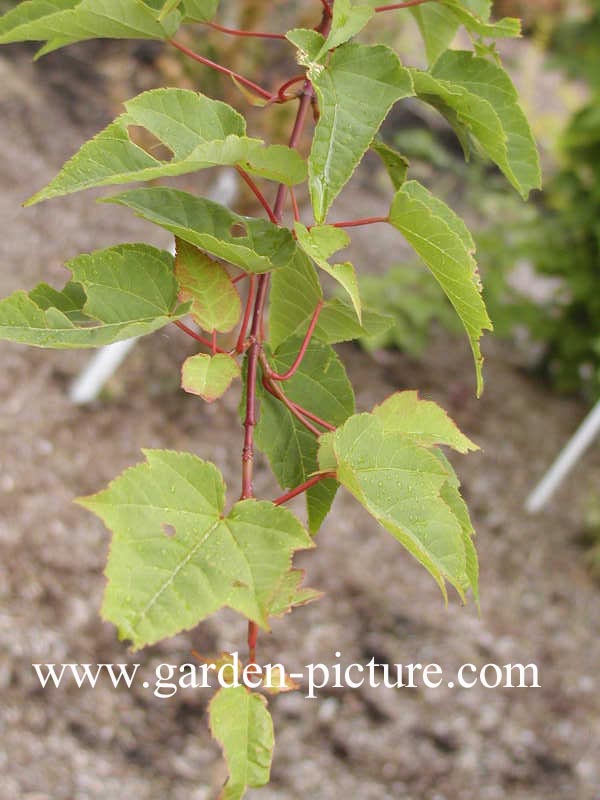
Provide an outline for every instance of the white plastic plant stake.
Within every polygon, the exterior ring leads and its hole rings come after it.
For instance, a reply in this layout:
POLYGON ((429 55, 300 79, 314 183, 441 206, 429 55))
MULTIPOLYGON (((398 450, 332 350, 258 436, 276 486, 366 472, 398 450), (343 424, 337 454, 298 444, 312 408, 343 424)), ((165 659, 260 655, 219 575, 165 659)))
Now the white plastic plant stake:
POLYGON ((600 400, 582 423, 571 439, 563 449, 547 473, 527 499, 525 507, 529 513, 537 513, 544 507, 570 471, 600 432, 600 400))
MULTIPOLYGON (((73 403, 82 405, 92 402, 97 398, 105 384, 117 370, 137 341, 137 337, 111 344, 100 349, 92 358, 88 364, 72 383, 69 392, 69 398, 73 403)), ((233 204, 237 193, 238 186, 235 172, 221 171, 209 195, 211 199, 226 206, 233 204)), ((172 244, 170 250, 174 252, 172 244)))

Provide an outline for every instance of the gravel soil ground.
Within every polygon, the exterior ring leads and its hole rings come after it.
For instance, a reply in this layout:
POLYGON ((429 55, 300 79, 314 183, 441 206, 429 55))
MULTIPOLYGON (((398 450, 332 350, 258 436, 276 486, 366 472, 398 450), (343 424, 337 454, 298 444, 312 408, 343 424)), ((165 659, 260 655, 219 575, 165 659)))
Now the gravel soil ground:
MULTIPOLYGON (((588 454, 544 514, 529 518, 522 509, 526 495, 586 410, 575 401, 557 397, 520 371, 506 345, 487 342, 487 390, 481 402, 472 397, 472 367, 466 343, 439 335, 420 364, 398 353, 375 359, 348 345, 340 350, 356 388, 359 408, 367 410, 397 388, 415 388, 444 405, 483 451, 456 461, 477 527, 481 567, 482 614, 453 600, 446 610, 433 581, 347 496, 340 495, 313 551, 299 560, 326 597, 279 622, 261 644, 264 660, 282 660, 292 671, 312 661, 333 662, 337 650, 345 662, 438 663, 450 674, 462 663, 537 663, 541 689, 331 690, 312 702, 295 693, 273 700, 277 742, 272 787, 249 794, 257 800, 337 800, 340 796, 368 800, 594 800, 600 799, 600 658, 600 589, 589 576, 578 540, 585 503, 599 486, 600 453, 588 454)), ((209 800, 225 777, 219 752, 206 731, 207 692, 183 692, 163 701, 138 684, 130 691, 108 689, 41 689, 30 664, 40 662, 140 662, 144 673, 160 662, 185 663, 192 647, 204 652, 242 647, 245 624, 224 612, 191 632, 131 656, 98 614, 109 535, 99 521, 71 503, 72 497, 96 491, 128 465, 139 461, 141 447, 187 448, 217 463, 235 493, 239 482, 240 433, 234 392, 214 408, 182 393, 178 385, 178 364, 193 348, 176 329, 143 339, 98 402, 87 408, 72 408, 65 393, 70 380, 87 361, 88 354, 42 351, 6 344, 0 345, 0 800, 209 800)), ((18 204, 42 185, 85 138, 100 128, 113 113, 100 82, 75 51, 33 68, 22 50, 8 51, 0 60, 0 295, 43 279, 61 284, 65 258, 108 244, 142 238, 165 244, 159 232, 117 210, 80 196, 24 210, 18 204)), ((371 243, 358 233, 355 262, 387 263, 398 256, 398 239, 380 235, 371 243)), ((342 198, 339 214, 349 216, 357 198, 374 213, 384 201, 359 182, 355 195, 342 198)), ((264 464, 258 464, 257 494, 272 498, 277 491, 264 464)))

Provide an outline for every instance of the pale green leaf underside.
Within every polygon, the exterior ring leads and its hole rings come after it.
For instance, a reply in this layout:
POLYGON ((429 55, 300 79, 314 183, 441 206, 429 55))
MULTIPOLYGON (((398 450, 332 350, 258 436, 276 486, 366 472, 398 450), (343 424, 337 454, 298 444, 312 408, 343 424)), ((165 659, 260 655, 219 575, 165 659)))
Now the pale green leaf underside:
POLYGON ((289 230, 275 225, 267 220, 243 217, 214 202, 174 189, 156 187, 138 189, 123 193, 103 201, 121 204, 130 208, 139 216, 170 231, 176 236, 204 251, 235 265, 248 272, 262 273, 284 266, 294 257, 297 247, 289 230))
MULTIPOLYGON (((270 314, 269 318, 270 340, 275 350, 287 339, 304 336, 317 305, 323 296, 315 269, 304 253, 300 251, 297 256, 288 266, 273 273, 270 300, 270 314)), ((357 339, 366 336, 381 335, 394 324, 393 318, 379 313, 367 308, 363 308, 362 323, 358 320, 354 307, 339 298, 334 298, 325 302, 318 319, 314 337, 328 344, 357 339)))
POLYGON ((439 0, 442 4, 448 8, 465 27, 468 31, 477 36, 488 38, 512 38, 521 36, 521 24, 519 19, 515 18, 504 18, 494 22, 488 22, 487 19, 483 20, 477 15, 477 8, 470 9, 465 7, 471 5, 476 6, 476 4, 467 2, 463 0, 439 0))
POLYGON ((194 172, 212 166, 238 166, 253 174, 287 184, 300 183, 306 179, 308 165, 295 151, 282 145, 264 146, 262 140, 246 138, 246 124, 244 118, 228 105, 192 91, 180 89, 156 89, 141 94, 125 103, 126 111, 100 133, 84 144, 48 185, 29 200, 27 205, 94 187, 152 180, 194 172), (131 129, 143 128, 169 151, 169 158, 161 160, 131 140, 131 129))
POLYGON ((237 324, 241 315, 241 302, 240 297, 225 267, 214 260, 197 248, 182 240, 176 239, 175 273, 179 287, 179 300, 192 302, 190 313, 199 326, 209 332, 213 331, 228 332, 237 324))
MULTIPOLYGON (((410 74, 401 64, 397 55, 388 47, 381 45, 363 45, 350 43, 341 45, 332 55, 326 67, 315 59, 307 62, 310 76, 319 101, 320 115, 315 131, 309 159, 309 188, 316 221, 320 223, 324 221, 331 205, 358 165, 392 106, 397 101, 414 93, 410 74)), ((311 47, 319 42, 306 34, 310 32, 294 31, 293 42, 311 47)), ((307 53, 306 58, 314 57, 315 53, 307 53)))
POLYGON ((477 376, 477 391, 480 395, 483 386, 482 369, 483 358, 479 346, 479 341, 484 330, 491 330, 492 326, 483 301, 476 263, 473 257, 472 239, 462 221, 444 204, 415 181, 409 181, 396 193, 390 211, 389 220, 405 237, 438 281, 457 312, 466 330, 474 356, 477 376))
POLYGON ((386 432, 403 434, 414 439, 423 446, 446 445, 463 454, 479 448, 461 432, 456 424, 440 406, 434 402, 421 399, 416 391, 407 390, 395 393, 373 409, 373 415, 382 421, 386 432))
POLYGON ((0 302, 0 338, 35 346, 60 349, 98 347, 117 341, 150 333, 184 316, 189 310, 189 305, 177 305, 177 285, 174 275, 172 254, 141 244, 130 244, 115 247, 80 256, 67 264, 72 273, 72 280, 61 293, 42 283, 29 293, 19 291, 0 302))
POLYGON ((145 451, 146 462, 128 469, 103 491, 77 501, 100 517, 114 533, 106 573, 108 579, 103 606, 103 616, 117 626, 121 638, 131 640, 136 649, 192 627, 209 615, 225 606, 235 609, 264 628, 268 628, 268 616, 290 569, 293 551, 312 547, 312 540, 289 510, 273 506, 269 501, 241 500, 224 517, 225 488, 222 476, 215 466, 191 454, 157 450, 145 451))
POLYGON ((347 234, 342 230, 330 225, 321 225, 315 226, 309 230, 301 222, 295 222, 295 228, 298 244, 315 263, 339 283, 347 293, 352 303, 359 321, 361 320, 361 305, 358 282, 353 265, 349 262, 330 264, 328 258, 339 250, 348 246, 350 240, 347 234))
POLYGON ((380 140, 376 139, 371 143, 371 149, 379 156, 389 176, 395 190, 399 189, 401 185, 405 182, 409 165, 408 160, 396 150, 380 140))
POLYGON ((438 2, 430 2, 410 9, 418 25, 425 47, 428 62, 431 66, 451 44, 461 23, 451 9, 438 2))
POLYGON ((263 786, 269 782, 271 764, 274 745, 273 723, 264 697, 256 693, 252 693, 242 685, 229 688, 221 688, 213 698, 209 707, 210 728, 212 735, 220 742, 229 772, 229 779, 218 800, 241 800, 247 788, 263 786))
POLYGON ((427 3, 410 9, 417 23, 424 41, 428 63, 432 66, 451 44, 461 24, 473 35, 491 38, 501 38, 520 36, 520 22, 516 19, 506 18, 494 23, 488 23, 491 3, 474 0, 459 2, 455 0, 440 0, 440 2, 427 3))
MULTIPOLYGON (((275 476, 284 489, 292 488, 302 483, 318 470, 316 439, 280 401, 261 388, 260 393, 260 414, 256 429, 256 441, 258 446, 268 457, 275 476)), ((346 420, 354 410, 354 398, 352 388, 342 364, 333 349, 313 339, 298 370, 285 384, 283 388, 288 398, 335 426, 346 420)), ((316 532, 330 508, 337 487, 334 480, 325 480, 307 491, 307 504, 310 532, 316 532)), ((272 366, 278 373, 289 369, 295 358, 301 343, 300 339, 287 339, 271 359, 272 366)))
POLYGON ((204 22, 212 20, 215 15, 221 0, 183 0, 183 7, 185 14, 185 20, 188 21, 204 22))
POLYGON ((200 354, 187 358, 182 367, 182 387, 186 392, 198 395, 208 402, 212 402, 222 396, 227 390, 234 379, 240 376, 240 370, 239 366, 233 357, 226 353, 218 353, 213 356, 206 354, 200 354))
POLYGON ((353 494, 377 521, 401 542, 404 546, 432 575, 445 596, 445 581, 453 585, 462 597, 466 589, 471 586, 473 577, 472 548, 465 545, 465 534, 461 520, 443 497, 458 483, 446 462, 419 441, 415 435, 404 435, 382 415, 360 414, 352 417, 337 431, 322 438, 322 449, 319 454, 320 469, 331 469, 335 463, 338 481, 353 494))

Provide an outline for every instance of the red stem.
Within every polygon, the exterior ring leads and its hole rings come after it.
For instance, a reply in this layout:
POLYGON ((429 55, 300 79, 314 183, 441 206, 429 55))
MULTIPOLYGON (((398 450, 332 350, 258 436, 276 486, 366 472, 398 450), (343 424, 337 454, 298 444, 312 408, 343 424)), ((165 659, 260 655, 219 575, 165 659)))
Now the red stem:
MULTIPOLYGON (((248 355, 246 385, 246 413, 244 423, 244 441, 242 459, 242 499, 251 498, 253 493, 254 428, 256 424, 256 391, 259 356, 262 350, 260 340, 263 327, 263 317, 269 285, 269 273, 259 276, 250 336, 250 344, 248 355)), ((306 80, 288 147, 296 147, 310 107, 313 94, 312 85, 306 80)), ((274 216, 279 224, 282 218, 286 195, 286 185, 280 184, 273 209, 274 216)), ((248 626, 248 642, 250 662, 255 662, 258 631, 256 623, 250 622, 248 626)), ((325 8, 320 27, 320 32, 327 36, 331 25, 331 9, 327 0, 321 0, 325 8)))
POLYGON ((324 301, 320 300, 317 305, 314 312, 310 323, 299 351, 293 363, 285 373, 278 373, 274 371, 268 371, 268 378, 278 381, 286 381, 295 374, 303 359, 317 324, 319 316, 324 305, 324 301))
POLYGON ((236 29, 225 27, 213 22, 205 22, 206 25, 211 28, 226 34, 241 37, 250 37, 270 39, 276 39, 285 40, 286 38, 284 34, 250 31, 236 29))
POLYGON ((375 8, 375 12, 384 12, 384 11, 401 9, 422 4, 426 2, 430 2, 432 0, 407 0, 404 2, 380 6, 375 8))
POLYGON ((266 376, 263 379, 263 386, 268 392, 282 402, 295 417, 314 435, 318 437, 321 435, 321 431, 314 427, 304 416, 300 410, 283 392, 280 387, 270 382, 266 376))
POLYGON ((289 190, 292 204, 294 219, 296 222, 300 222, 300 213, 296 196, 294 191, 291 186, 289 190))
POLYGON ((303 74, 294 77, 287 81, 278 88, 277 95, 278 98, 282 103, 294 98, 294 96, 291 97, 286 94, 286 90, 291 86, 304 80, 306 80, 306 76, 303 74))
POLYGON ((236 352, 240 353, 244 350, 247 328, 252 310, 252 306, 254 301, 256 276, 251 274, 249 282, 247 301, 236 347, 236 352))
POLYGON ((368 217, 366 218, 361 218, 354 220, 332 223, 335 228, 345 228, 362 226, 385 222, 385 223, 389 222, 389 217, 368 217))
POLYGON ((208 339, 195 332, 180 320, 175 320, 174 324, 192 338, 209 348, 215 353, 226 353, 227 351, 220 348, 214 344, 214 351, 213 348, 213 343, 212 339, 208 339))
POLYGON ((169 43, 186 55, 196 61, 212 68, 235 79, 240 83, 253 92, 264 99, 271 100, 273 96, 272 94, 257 84, 232 70, 196 53, 176 40, 170 39, 169 43))
POLYGON ((255 182, 247 172, 243 168, 236 166, 236 170, 254 194, 267 213, 271 222, 276 223, 278 222, 268 202, 260 190, 255 182))
POLYGON ((336 473, 332 471, 330 472, 326 472, 315 475, 310 478, 302 484, 284 494, 273 501, 273 504, 278 506, 306 491, 318 483, 326 479, 332 478, 336 478, 336 473))
POLYGON ((297 411, 306 417, 312 420, 323 427, 327 430, 332 431, 336 430, 335 426, 332 425, 303 407, 296 403, 292 401, 293 404, 297 411))
POLYGON ((235 284, 239 282, 245 278, 248 277, 248 273, 241 273, 241 274, 231 279, 232 284, 235 284))
POLYGON ((249 660, 249 664, 253 664, 256 663, 256 651, 258 636, 259 629, 257 624, 253 622, 248 622, 248 638, 249 660))

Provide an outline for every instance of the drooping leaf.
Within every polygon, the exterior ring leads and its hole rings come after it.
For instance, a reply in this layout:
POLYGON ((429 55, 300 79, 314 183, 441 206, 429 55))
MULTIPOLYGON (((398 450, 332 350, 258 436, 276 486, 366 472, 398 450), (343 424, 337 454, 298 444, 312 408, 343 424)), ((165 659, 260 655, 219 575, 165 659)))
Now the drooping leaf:
POLYGON ((301 222, 295 222, 295 228, 298 244, 318 265, 341 285, 350 297, 359 321, 361 317, 361 304, 358 283, 353 265, 349 262, 330 264, 328 258, 341 249, 347 247, 350 242, 348 235, 342 230, 330 225, 318 225, 308 230, 301 222))
POLYGON ((431 73, 426 73, 416 70, 412 71, 415 88, 418 96, 438 109, 455 128, 464 146, 466 131, 473 136, 485 152, 498 166, 510 182, 525 199, 531 189, 540 188, 541 180, 537 150, 527 121, 519 105, 516 91, 505 71, 498 65, 465 51, 447 51, 436 63, 431 73))
POLYGON ((100 133, 84 144, 47 186, 28 200, 27 205, 93 187, 151 180, 193 172, 216 165, 236 165, 254 174, 288 184, 300 183, 306 179, 307 165, 297 152, 281 145, 265 146, 261 140, 245 137, 246 125, 244 118, 228 105, 192 91, 181 89, 156 89, 141 94, 125 103, 126 111, 100 133), (161 159, 144 149, 132 139, 132 130, 144 129, 168 150, 169 156, 161 159))
POLYGON ((167 39, 173 35, 179 24, 181 18, 177 10, 160 20, 155 9, 141 0, 25 0, 0 18, 0 44, 27 41, 46 41, 47 45, 40 52, 45 53, 78 41, 97 38, 118 38, 167 39))
POLYGON ((103 606, 103 617, 117 626, 120 637, 131 640, 136 649, 192 627, 209 615, 226 605, 267 629, 272 600, 278 597, 282 583, 287 582, 293 551, 313 546, 312 542, 296 518, 287 510, 265 501, 246 500, 236 503, 228 514, 224 515, 225 488, 222 476, 215 466, 191 454, 157 450, 144 451, 147 462, 128 469, 98 494, 77 501, 99 516, 114 533, 106 574, 108 579, 103 606))
POLYGON ((189 305, 178 305, 172 255, 143 244, 133 244, 119 246, 80 256, 67 264, 72 273, 72 280, 61 293, 42 283, 29 293, 18 291, 0 302, 0 338, 41 347, 64 349, 104 346, 113 342, 150 333, 184 316, 189 310, 189 305))
MULTIPOLYGON (((389 430, 386 415, 359 414, 352 417, 336 431, 322 436, 319 460, 321 470, 335 468, 338 481, 355 496, 374 518, 396 538, 433 576, 445 597, 445 581, 454 586, 461 597, 471 584, 472 570, 468 573, 465 537, 461 522, 444 498, 450 478, 446 464, 438 457, 438 453, 421 444, 416 436, 402 434, 394 423, 389 430)), ((431 430, 426 436, 431 439, 431 430)))
POLYGON ((297 247, 289 230, 263 219, 243 217, 216 203, 175 189, 155 187, 132 190, 102 201, 123 204, 135 211, 137 215, 172 232, 177 237, 216 257, 235 265, 248 272, 263 273, 284 266, 294 257, 297 247))
POLYGON ((388 47, 380 45, 343 44, 335 51, 326 65, 316 58, 324 40, 313 31, 291 31, 287 37, 300 49, 299 60, 308 66, 308 73, 318 98, 320 115, 315 131, 309 159, 309 186, 314 214, 318 224, 323 222, 332 203, 354 172, 394 103, 414 93, 410 74, 401 64, 397 55, 388 47))
POLYGON ((240 370, 239 366, 233 357, 226 353, 218 353, 214 355, 200 354, 187 358, 182 367, 182 387, 186 392, 198 395, 208 402, 212 402, 222 396, 227 390, 234 379, 240 376, 240 370))
MULTIPOLYGON (((486 150, 525 199, 531 189, 541 188, 541 177, 538 153, 528 122, 519 104, 517 92, 509 76, 502 67, 486 59, 477 57, 468 51, 448 51, 437 62, 432 72, 434 78, 450 84, 453 92, 456 87, 461 87, 474 97, 487 102, 494 110, 500 120, 506 141, 506 160, 493 158, 481 139, 477 137, 486 150)), ((460 108, 455 109, 460 115, 460 108)))
POLYGON ((241 303, 239 295, 224 266, 212 259, 196 247, 182 240, 176 239, 175 275, 179 286, 179 297, 183 302, 192 301, 190 312, 198 325, 207 331, 229 332, 238 322, 241 314, 241 303))
POLYGON ((471 237, 463 223, 447 206, 416 181, 407 181, 396 194, 390 210, 389 220, 404 236, 439 282, 458 314, 467 332, 474 356, 477 375, 477 391, 479 395, 483 387, 482 368, 483 359, 479 347, 479 340, 484 330, 492 328, 481 294, 481 288, 476 263, 473 257, 474 250, 471 237))
MULTIPOLYGON (((277 479, 283 489, 293 488, 307 480, 318 469, 317 456, 317 440, 314 434, 303 426, 282 402, 261 388, 260 393, 260 414, 255 433, 257 446, 266 454, 277 479)), ((337 427, 354 412, 354 398, 352 388, 342 364, 332 348, 313 339, 309 345, 298 371, 282 386, 289 400, 305 408, 330 424, 337 427)), ((324 480, 313 487, 306 493, 310 532, 316 532, 330 508, 337 487, 334 480, 324 480)), ((301 343, 300 339, 287 339, 271 357, 271 367, 278 372, 285 372, 293 363, 301 343)))
POLYGON ((209 707, 211 733, 220 743, 228 766, 229 779, 218 800, 241 800, 247 788, 265 786, 269 781, 274 742, 273 722, 267 707, 267 701, 262 695, 251 692, 242 685, 228 688, 221 688, 213 698, 209 707))
POLYGON ((393 148, 388 145, 379 139, 375 139, 371 144, 371 148, 380 158, 392 182, 394 189, 399 189, 402 184, 406 180, 409 163, 407 159, 393 148))

